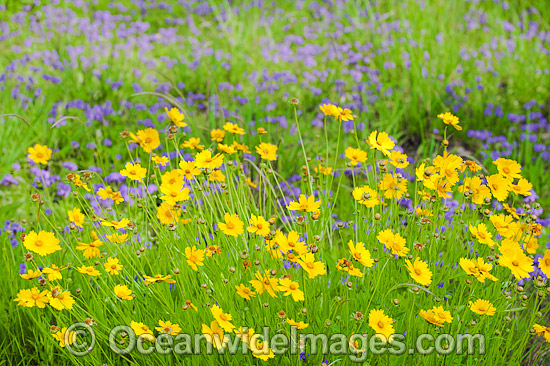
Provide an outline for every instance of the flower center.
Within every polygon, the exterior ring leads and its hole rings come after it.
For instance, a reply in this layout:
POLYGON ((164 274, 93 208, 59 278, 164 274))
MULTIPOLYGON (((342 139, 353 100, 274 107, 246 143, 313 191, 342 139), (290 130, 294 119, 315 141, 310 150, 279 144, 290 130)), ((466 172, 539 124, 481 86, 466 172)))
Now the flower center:
POLYGON ((419 269, 417 268, 414 270, 417 275, 421 275, 422 271, 419 269))
POLYGON ((384 328, 384 323, 381 321, 380 320, 377 324, 379 328, 384 328))
POLYGON ((35 243, 35 246, 40 247, 44 244, 43 243, 41 240, 37 240, 35 243))

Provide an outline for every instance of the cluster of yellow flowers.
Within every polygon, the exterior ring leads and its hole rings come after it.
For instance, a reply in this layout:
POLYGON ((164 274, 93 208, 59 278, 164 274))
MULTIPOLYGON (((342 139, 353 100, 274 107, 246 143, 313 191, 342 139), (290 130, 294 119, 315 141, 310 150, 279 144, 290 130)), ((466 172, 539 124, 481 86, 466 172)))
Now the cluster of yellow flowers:
MULTIPOLYGON (((411 161, 386 132, 372 131, 361 145, 347 147, 344 154, 353 177, 349 192, 358 224, 353 239, 345 240, 340 232, 341 245, 334 248, 329 227, 334 223, 332 213, 337 201, 320 190, 330 184, 338 168, 323 160, 314 168, 315 176, 310 177, 309 164, 304 170, 304 182, 317 184, 317 191, 305 189, 297 198, 278 201, 283 197, 275 195, 266 199, 267 192, 257 193, 258 186, 267 191, 266 176, 272 173, 274 163, 278 158, 278 146, 264 141, 254 148, 264 165, 258 168, 260 178, 253 182, 252 175, 234 175, 243 153, 250 153, 250 148, 239 139, 247 132, 235 123, 226 122, 222 128, 210 131, 212 147, 206 150, 199 137, 190 137, 178 146, 192 153, 192 158, 185 160, 179 153, 177 165, 172 165, 168 157, 154 154, 160 145, 159 133, 153 128, 125 134, 129 143, 137 144, 153 163, 153 167, 145 168, 138 159, 126 163, 119 173, 133 185, 156 182, 159 194, 138 200, 141 218, 129 213, 124 217, 125 196, 113 186, 104 185, 95 192, 88 186, 91 177, 71 173, 67 177, 77 191, 81 188, 105 200, 112 200, 118 219, 97 216, 84 207, 67 210, 68 222, 89 236, 89 240, 67 241, 81 266, 73 267, 88 281, 105 273, 119 280, 109 290, 120 300, 137 302, 141 295, 121 274, 138 275, 146 287, 159 283, 178 284, 179 269, 152 276, 139 272, 124 248, 115 245, 135 243, 136 220, 150 223, 149 232, 175 233, 171 240, 187 239, 190 243, 180 250, 175 244, 163 254, 180 255, 193 275, 200 273, 210 266, 217 267, 226 260, 240 263, 244 274, 254 265, 259 268, 250 272, 251 280, 242 276, 230 286, 231 295, 250 303, 260 296, 269 299, 292 299, 293 303, 305 302, 312 293, 306 290, 311 280, 325 276, 341 276, 349 282, 374 274, 381 277, 379 244, 395 276, 405 275, 415 289, 427 289, 440 279, 434 267, 436 244, 426 244, 428 231, 437 238, 443 235, 439 228, 448 224, 446 200, 452 198, 460 202, 453 225, 462 225, 455 232, 459 257, 448 260, 458 262, 457 267, 446 269, 488 285, 500 280, 494 275, 496 268, 510 270, 496 275, 526 279, 534 269, 533 255, 537 252, 542 229, 536 218, 527 212, 518 213, 506 202, 511 195, 525 197, 531 195, 532 185, 522 175, 522 168, 515 160, 500 158, 494 161, 497 173, 481 174, 483 168, 479 163, 448 152, 446 143, 441 154, 421 162, 413 171, 414 184, 402 174, 411 161), (414 203, 405 225, 398 206, 405 198, 414 203), (490 208, 494 197, 506 213, 496 214, 490 208), (267 255, 253 262, 249 257, 252 248, 267 255), (476 249, 475 255, 462 249, 471 240, 476 249), (247 188, 239 199, 236 186, 247 188), (370 158, 373 164, 370 172, 364 167, 370 158), (95 227, 85 232, 90 218, 95 227), (355 169, 359 169, 366 179, 359 179, 355 169), (191 242, 190 235, 199 236, 198 242, 191 242), (266 201, 275 203, 266 210, 266 201), (234 141, 223 144, 231 135, 234 141), (260 196, 257 208, 253 199, 260 196), (465 209, 470 211, 468 215, 460 216, 465 209), (287 221, 278 220, 282 214, 287 221), (222 192, 217 196, 214 187, 222 192)), ((236 334, 258 359, 267 360, 275 356, 267 341, 259 339, 252 328, 236 327, 237 321, 217 303, 207 304, 213 321, 201 324, 209 342, 219 349, 226 347, 229 334, 236 334)), ((20 290, 15 301, 21 306, 72 310, 75 300, 69 291, 56 284, 48 291, 35 287, 20 290)), ((60 241, 53 232, 42 231, 25 234, 23 245, 27 250, 43 258, 61 250, 60 241)), ((382 340, 391 340, 397 322, 388 315, 382 303, 379 309, 369 309, 368 324, 382 340)), ((438 327, 453 323, 457 314, 443 303, 420 311, 421 319, 438 327)), ((44 275, 51 282, 63 280, 62 272, 72 268, 42 261, 43 266, 30 269, 20 277, 30 281, 44 275)), ((474 314, 492 316, 500 311, 490 300, 479 298, 469 300, 468 307, 474 314)), ((326 116, 338 121, 354 121, 351 110, 326 103, 319 108, 326 116)), ((52 151, 44 146, 36 145, 29 149, 29 159, 38 164, 48 164, 52 151)), ((170 133, 186 125, 184 115, 176 108, 165 110, 171 122, 170 133)), ((132 321, 130 325, 136 335, 155 342, 154 331, 142 322, 132 321)), ((176 335, 182 331, 181 325, 160 319, 155 330, 159 333, 176 335)), ((445 124, 461 131, 458 118, 449 113, 437 115, 445 124)), ((537 267, 550 277, 550 249, 546 250, 537 267)), ((281 311, 286 324, 302 330, 310 324, 289 318, 281 311)), ((535 331, 550 341, 550 328, 535 324, 535 331)), ((63 347, 67 328, 62 328, 52 335, 63 347)), ((198 310, 191 300, 187 300, 182 308, 198 310)), ((149 250, 143 246, 136 250, 136 257, 149 250)), ((268 132, 259 127, 258 136, 268 132)), ((148 263, 147 267, 150 272, 156 266, 148 263)))

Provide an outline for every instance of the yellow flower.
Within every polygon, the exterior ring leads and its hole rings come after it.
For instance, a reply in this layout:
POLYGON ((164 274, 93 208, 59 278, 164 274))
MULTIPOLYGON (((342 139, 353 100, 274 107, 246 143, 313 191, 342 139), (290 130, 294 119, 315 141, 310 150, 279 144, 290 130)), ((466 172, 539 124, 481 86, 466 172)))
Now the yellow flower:
POLYGON ((252 182, 251 178, 247 177, 246 180, 246 184, 252 188, 256 189, 258 186, 258 185, 252 182))
POLYGON ((538 259, 538 266, 541 271, 548 277, 550 277, 550 249, 547 249, 544 253, 543 257, 538 259))
POLYGON ((159 147, 160 145, 159 132, 152 128, 146 128, 148 129, 137 131, 137 140, 140 145, 146 153, 151 153, 155 149, 159 147))
POLYGON ((469 197, 471 193, 471 198, 473 203, 480 205, 485 203, 485 199, 490 199, 492 196, 490 189, 485 185, 482 184, 480 178, 476 176, 477 177, 466 177, 464 180, 464 184, 459 186, 458 191, 464 193, 468 192, 469 197))
POLYGON ((191 266, 194 271, 198 271, 198 266, 203 266, 204 257, 205 251, 201 249, 197 250, 195 245, 192 248, 188 247, 185 248, 185 255, 187 259, 187 263, 191 266))
POLYGON ((225 334, 222 328, 221 329, 216 320, 212 320, 210 327, 205 324, 202 324, 202 330, 203 335, 207 341, 215 346, 219 350, 225 348, 228 341, 229 335, 225 334))
POLYGON ((257 133, 261 135, 263 134, 267 134, 267 131, 264 129, 266 128, 260 127, 258 128, 257 129, 257 133))
POLYGON ((505 248, 504 252, 501 246, 502 255, 499 260, 499 265, 510 269, 512 273, 516 279, 521 279, 529 277, 529 273, 534 270, 533 265, 533 260, 524 253, 522 249, 518 245, 507 250, 505 248))
POLYGON ((86 191, 90 192, 91 190, 87 185, 86 183, 81 181, 80 179, 80 175, 72 173, 71 173, 67 175, 67 178, 77 187, 81 187, 85 189, 86 191))
POLYGON ((76 226, 83 227, 84 221, 85 216, 84 215, 79 208, 73 208, 73 210, 69 210, 68 213, 69 221, 74 223, 76 226))
POLYGON ((238 285, 240 286, 235 286, 235 287, 237 291, 236 293, 243 298, 247 300, 251 300, 251 297, 253 297, 257 294, 251 290, 251 289, 243 284, 238 285))
POLYGON ((220 129, 213 129, 211 132, 211 140, 214 141, 218 142, 222 142, 224 138, 226 133, 224 130, 220 129))
POLYGON ((129 235, 127 234, 123 234, 115 233, 111 235, 106 235, 106 237, 110 242, 118 244, 125 243, 128 239, 129 235))
POLYGON ((479 299, 474 302, 470 301, 469 306, 470 310, 480 315, 486 315, 491 316, 495 314, 496 308, 489 301, 481 299, 479 299))
POLYGON ((234 124, 230 122, 226 122, 222 128, 228 132, 235 134, 244 135, 245 133, 244 129, 240 128, 237 124, 234 124))
POLYGON ((352 166, 357 166, 359 162, 364 163, 367 159, 367 153, 359 148, 355 148, 349 147, 345 150, 345 155, 349 160, 350 158, 352 166))
POLYGON ((466 160, 461 168, 462 172, 463 171, 467 168, 470 171, 474 173, 475 173, 481 170, 482 168, 483 167, 475 162, 476 161, 470 160, 466 160))
MULTIPOLYGON (((121 299, 128 300, 133 300, 132 291, 125 285, 117 285, 114 287, 114 291, 115 295, 121 299)), ((138 335, 140 334, 135 334, 138 335)))
POLYGON ((60 250, 59 241, 55 236, 54 233, 44 231, 40 231, 37 235, 33 229, 29 234, 25 236, 23 243, 25 248, 36 253, 41 256, 45 256, 60 250))
POLYGON ((45 145, 36 144, 32 147, 27 148, 28 155, 29 153, 28 158, 37 164, 47 164, 49 159, 50 159, 52 154, 52 150, 50 149, 45 145))
POLYGON ((251 213, 250 225, 252 226, 247 227, 247 231, 252 233, 256 233, 257 235, 264 236, 268 235, 270 232, 270 224, 261 216, 256 216, 252 214, 251 213))
POLYGON ((225 213, 224 218, 225 222, 219 222, 218 225, 224 234, 236 237, 244 232, 243 228, 244 224, 239 218, 237 214, 233 214, 225 213))
POLYGON ((53 265, 52 263, 51 268, 45 267, 42 271, 43 273, 48 275, 48 280, 51 281, 58 280, 62 279, 61 271, 66 269, 68 267, 66 266, 61 268, 54 264, 53 265))
POLYGON ((249 147, 247 145, 238 143, 237 141, 234 141, 232 145, 234 147, 238 150, 244 153, 250 153, 249 147))
POLYGON ((210 181, 221 182, 225 182, 225 176, 221 171, 217 170, 214 171, 208 175, 208 180, 210 181))
POLYGON ((349 273, 350 275, 359 277, 363 277, 363 273, 357 268, 352 264, 354 263, 344 258, 343 258, 339 260, 338 259, 337 265, 336 267, 338 271, 344 271, 349 273))
POLYGON ((75 301, 72 297, 70 292, 62 290, 62 288, 58 286, 55 286, 48 295, 50 305, 57 310, 61 310, 65 309, 67 310, 71 310, 73 305, 75 301))
POLYGON ((489 246, 492 248, 495 244, 493 240, 492 239, 492 234, 488 232, 486 225, 482 223, 480 223, 477 227, 472 225, 469 226, 469 230, 473 236, 475 238, 481 243, 489 246))
POLYGON ((191 137, 182 144, 181 147, 188 148, 192 150, 199 149, 197 150, 201 150, 204 149, 204 145, 201 145, 200 142, 200 138, 195 137, 191 137))
POLYGON ((314 170, 316 173, 320 173, 324 175, 332 175, 332 171, 333 169, 329 167, 328 168, 323 166, 320 163, 318 166, 314 168, 314 170))
POLYGON ((181 328, 178 324, 174 324, 169 321, 164 322, 166 321, 159 320, 159 326, 154 328, 158 331, 164 334, 175 335, 179 334, 181 332, 181 328))
POLYGON ((71 345, 76 341, 76 333, 72 330, 67 336, 67 329, 68 328, 64 327, 59 331, 51 335, 58 341, 59 341, 59 346, 63 348, 64 348, 66 344, 65 341, 67 340, 70 346, 71 345))
POLYGON ((201 171, 195 166, 195 162, 193 161, 188 162, 184 160, 180 161, 179 166, 182 172, 185 179, 188 180, 193 180, 195 176, 196 176, 200 175, 201 171))
POLYGON ((291 327, 295 327, 299 330, 307 328, 309 325, 309 324, 302 321, 298 322, 297 322, 293 319, 286 318, 286 323, 290 325, 291 327))
POLYGON ((450 312, 445 310, 442 306, 438 307, 434 306, 433 309, 427 310, 420 310, 420 314, 422 318, 423 318, 430 323, 440 326, 443 326, 445 322, 452 323, 453 318, 450 312))
POLYGON ((459 264, 462 268, 468 275, 479 276, 479 270, 477 267, 477 263, 475 260, 471 260, 466 258, 462 258, 459 260, 459 264))
POLYGON ((459 156, 452 154, 448 154, 445 150, 443 156, 437 156, 433 161, 434 166, 439 173, 441 179, 443 179, 451 185, 449 186, 454 186, 458 182, 459 178, 458 172, 462 164, 463 160, 459 156))
POLYGON ((256 147, 256 151, 260 156, 261 158, 266 160, 275 161, 277 158, 277 153, 278 147, 275 145, 268 143, 261 143, 256 147))
POLYGON ((526 240, 526 243, 524 243, 525 249, 526 252, 530 254, 534 254, 536 253, 539 246, 539 242, 537 237, 531 237, 530 239, 526 240))
POLYGON ((279 290, 284 292, 283 296, 292 296, 293 300, 296 302, 300 301, 304 301, 305 297, 304 296, 304 292, 299 289, 299 283, 288 278, 284 278, 279 280, 279 290))
POLYGON ((489 263, 485 263, 483 258, 481 256, 476 260, 478 261, 465 258, 461 258, 459 262, 460 265, 467 274, 472 275, 479 281, 484 283, 486 278, 494 281, 498 279, 489 273, 493 266, 489 263))
POLYGON ((455 116, 449 112, 445 112, 447 113, 442 113, 437 115, 438 118, 442 120, 445 124, 453 126, 456 130, 460 131, 463 129, 462 128, 459 124, 459 118, 455 116))
POLYGON ((250 280, 249 282, 260 296, 266 290, 271 297, 277 297, 275 291, 278 291, 278 284, 279 280, 276 278, 271 278, 268 274, 264 273, 263 276, 259 271, 255 273, 256 280, 250 280))
POLYGON ((47 290, 40 291, 38 288, 34 287, 31 289, 21 289, 18 293, 16 297, 13 301, 17 301, 19 306, 32 307, 36 306, 40 308, 44 308, 49 301, 48 292, 47 290))
POLYGON ((173 283, 177 282, 173 279, 171 279, 171 275, 162 275, 158 274, 153 277, 149 276, 144 276, 144 284, 146 285, 153 284, 159 282, 173 283))
POLYGON ((159 220, 162 225, 174 224, 179 221, 179 210, 175 209, 171 204, 170 206, 167 202, 163 202, 160 206, 157 207, 157 214, 156 216, 159 220))
POLYGON ((369 325, 376 333, 376 337, 386 342, 390 342, 390 338, 395 332, 393 325, 393 319, 386 315, 382 309, 376 310, 372 309, 369 314, 369 325), (383 337, 379 336, 382 335, 383 337))
POLYGON ((394 234, 390 229, 385 229, 387 230, 382 231, 377 235, 377 239, 388 248, 392 251, 392 254, 400 256, 406 256, 410 249, 406 245, 406 239, 402 237, 399 233, 394 234))
POLYGON ((181 308, 184 310, 186 310, 190 308, 195 309, 193 310, 198 311, 198 308, 190 301, 192 300, 186 300, 185 305, 181 308))
POLYGON ((505 200, 508 196, 509 192, 511 189, 511 185, 510 181, 503 176, 499 174, 495 174, 487 177, 487 184, 490 189, 492 194, 497 200, 501 202, 505 200))
POLYGON ((402 153, 395 150, 392 150, 390 156, 390 163, 397 168, 406 168, 409 164, 408 160, 407 159, 407 155, 402 153))
POLYGON ((251 342, 250 347, 251 352, 252 350, 252 355, 256 358, 263 360, 261 361, 266 361, 270 359, 275 357, 273 351, 269 346, 268 342, 265 340, 261 340, 260 341, 259 336, 255 337, 255 342, 251 342))
POLYGON ((289 203, 289 204, 286 208, 291 211, 314 212, 320 209, 321 201, 315 201, 315 197, 313 195, 308 197, 307 198, 304 194, 300 194, 298 202, 293 201, 289 203))
POLYGON ((223 311, 219 306, 215 305, 211 308, 212 315, 218 323, 223 329, 223 330, 227 332, 231 332, 235 327, 231 322, 232 318, 231 314, 225 313, 223 311))
POLYGON ((515 160, 502 158, 498 158, 497 160, 493 161, 493 164, 496 165, 499 173, 506 178, 510 179, 521 178, 521 165, 517 162, 515 160))
POLYGON ((174 107, 169 110, 165 106, 165 110, 168 116, 172 123, 179 127, 184 127, 188 125, 183 121, 185 117, 178 109, 174 107))
POLYGON ((120 270, 124 267, 119 263, 119 262, 118 258, 113 258, 109 257, 104 265, 105 271, 112 275, 118 275, 120 270))
POLYGON ((326 268, 324 263, 319 261, 315 261, 314 255, 311 253, 306 253, 306 254, 298 258, 297 261, 303 269, 307 272, 310 279, 314 278, 319 275, 323 275, 326 274, 326 268))
MULTIPOLYGON (((31 280, 35 278, 39 277, 43 274, 42 273, 39 269, 35 270, 29 269, 26 274, 20 274, 20 277, 27 280, 31 280)), ((53 280, 49 279, 47 279, 51 281, 53 280)), ((46 269, 48 268, 43 268, 46 269)))
POLYGON ((82 266, 77 268, 79 272, 83 274, 87 274, 91 276, 99 276, 100 274, 100 272, 91 266, 82 266))
POLYGON ((91 258, 100 256, 100 251, 99 247, 103 245, 103 243, 99 238, 95 232, 96 231, 92 231, 91 235, 93 240, 91 243, 78 242, 78 247, 77 245, 75 249, 83 251, 83 256, 88 259, 91 258))
POLYGON ((516 185, 512 184, 511 186, 511 190, 517 195, 530 196, 531 194, 530 190, 532 189, 532 185, 527 179, 523 178, 520 178, 516 185))
POLYGON ((237 151, 236 147, 233 145, 227 145, 219 143, 217 146, 217 149, 229 155, 236 153, 237 151))
POLYGON ((153 334, 152 330, 146 325, 140 322, 131 321, 130 325, 136 336, 138 336, 147 335, 147 334, 152 336, 153 334))
POLYGON ((393 175, 389 173, 386 173, 383 178, 383 180, 379 182, 379 188, 384 191, 384 197, 388 199, 396 198, 398 199, 404 196, 407 192, 407 183, 406 179, 396 176, 398 175, 393 175))
POLYGON ((168 205, 173 206, 179 202, 188 200, 190 196, 190 192, 189 188, 183 188, 183 181, 182 183, 167 186, 161 185, 160 190, 163 195, 159 197, 168 205))
POLYGON ((437 317, 434 311, 430 309, 431 310, 420 310, 420 316, 428 322, 435 325, 439 326, 443 326, 443 321, 437 317))
POLYGON ((535 323, 533 326, 533 330, 534 329, 536 334, 540 336, 544 336, 546 342, 550 343, 550 327, 543 326, 535 323))
POLYGON ((452 323, 453 319, 450 312, 444 309, 443 306, 434 306, 432 310, 438 318, 440 320, 443 322, 446 322, 450 324, 452 323))
POLYGON ((137 181, 141 181, 146 175, 147 170, 140 165, 139 163, 133 164, 129 162, 126 164, 124 169, 120 171, 121 175, 129 178, 132 180, 137 181))
POLYGON ((285 236, 281 231, 277 231, 274 242, 283 253, 287 253, 292 250, 296 254, 300 255, 304 255, 307 251, 307 247, 305 242, 299 242, 300 234, 293 230, 288 233, 288 236, 285 236))
POLYGON ((97 192, 101 199, 111 199, 117 204, 124 202, 124 200, 122 197, 120 192, 114 192, 111 187, 107 186, 104 188, 100 188, 97 192))
POLYGON ((251 340, 255 333, 253 328, 246 328, 240 327, 239 329, 235 329, 234 332, 241 341, 246 344, 249 344, 250 340, 251 340))
POLYGON ((336 117, 338 112, 337 108, 335 105, 329 104, 324 104, 320 106, 319 107, 321 111, 322 111, 325 116, 332 116, 336 117))
POLYGON ((353 197, 357 201, 361 204, 369 208, 375 207, 376 205, 380 204, 380 200, 376 191, 371 188, 367 186, 360 187, 355 187, 352 193, 353 197))
POLYGON ((415 281, 424 286, 429 286, 432 281, 432 273, 428 266, 426 262, 420 260, 420 258, 416 257, 413 265, 409 260, 405 260, 406 266, 411 276, 415 281))
POLYGON ((483 258, 479 257, 476 264, 479 271, 479 275, 476 277, 480 282, 484 283, 485 279, 489 279, 493 281, 497 281, 498 280, 496 277, 489 273, 489 272, 493 267, 494 266, 490 263, 485 263, 483 258))
POLYGON ((343 121, 354 120, 354 118, 350 109, 344 109, 340 107, 335 107, 334 111, 334 115, 335 119, 339 121, 343 121))
POLYGON ((389 136, 386 132, 382 132, 378 133, 377 131, 373 131, 369 136, 367 142, 372 149, 376 149, 382 152, 386 156, 390 156, 390 151, 394 148, 395 144, 389 137, 389 136))
POLYGON ((366 250, 364 243, 358 242, 355 246, 352 240, 348 241, 348 246, 350 253, 355 260, 359 262, 366 267, 372 267, 374 262, 371 257, 370 251, 366 250))
POLYGON ((195 166, 200 169, 204 169, 208 168, 213 170, 219 168, 223 164, 224 156, 223 154, 217 154, 212 158, 212 152, 209 150, 205 150, 195 155, 195 166))
POLYGON ((163 166, 167 164, 169 162, 169 158, 165 156, 153 156, 152 159, 152 161, 159 165, 163 166))

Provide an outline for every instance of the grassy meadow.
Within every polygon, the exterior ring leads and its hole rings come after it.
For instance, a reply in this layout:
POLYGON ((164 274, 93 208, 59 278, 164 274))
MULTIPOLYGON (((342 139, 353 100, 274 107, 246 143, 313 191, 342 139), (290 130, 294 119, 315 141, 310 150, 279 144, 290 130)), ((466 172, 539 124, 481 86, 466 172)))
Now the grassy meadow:
POLYGON ((0 219, 0 285, 6 290, 0 301, 0 365, 118 365, 122 364, 323 365, 355 364, 376 365, 547 365, 550 361, 550 282, 550 189, 546 175, 550 168, 550 9, 544 0, 524 1, 303 1, 24 1, 0 0, 0 219), (465 336, 482 335, 471 355, 460 351, 465 336), (301 336, 324 335, 332 341, 325 351, 301 336), (196 352, 186 335, 202 335, 196 352))

